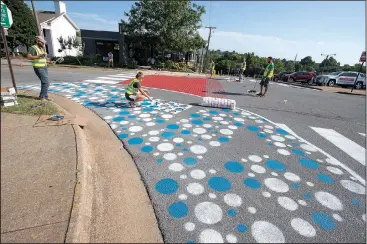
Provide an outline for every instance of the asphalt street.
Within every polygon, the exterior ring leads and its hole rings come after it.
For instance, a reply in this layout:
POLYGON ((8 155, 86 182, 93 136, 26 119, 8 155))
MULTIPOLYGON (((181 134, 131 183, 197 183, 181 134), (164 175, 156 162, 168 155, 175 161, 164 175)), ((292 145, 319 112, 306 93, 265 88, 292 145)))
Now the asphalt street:
MULTIPOLYGON (((67 97, 93 110, 108 123, 133 157, 146 185, 166 242, 359 242, 365 242, 365 154, 366 142, 365 103, 365 97, 345 95, 271 84, 267 96, 262 99, 246 92, 256 84, 250 79, 246 79, 243 83, 220 81, 225 97, 236 100, 238 109, 232 111, 196 106, 202 98, 181 93, 152 89, 151 93, 156 99, 154 103, 144 102, 141 108, 126 108, 122 85, 88 83, 84 81, 116 74, 118 72, 105 72, 77 69, 49 69, 49 77, 54 81, 50 91, 67 97)), ((39 83, 31 67, 15 67, 15 74, 18 84, 32 90, 39 90, 39 83)), ((6 66, 2 65, 2 85, 10 79, 3 71, 6 66)))

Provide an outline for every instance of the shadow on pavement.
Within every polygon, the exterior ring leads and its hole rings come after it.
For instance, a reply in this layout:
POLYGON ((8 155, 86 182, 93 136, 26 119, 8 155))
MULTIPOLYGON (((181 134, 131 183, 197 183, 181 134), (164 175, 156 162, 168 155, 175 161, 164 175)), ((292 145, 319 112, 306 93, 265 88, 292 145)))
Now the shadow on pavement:
POLYGON ((365 98, 366 95, 365 94, 361 94, 348 92, 336 92, 334 93, 349 95, 364 96, 365 98))

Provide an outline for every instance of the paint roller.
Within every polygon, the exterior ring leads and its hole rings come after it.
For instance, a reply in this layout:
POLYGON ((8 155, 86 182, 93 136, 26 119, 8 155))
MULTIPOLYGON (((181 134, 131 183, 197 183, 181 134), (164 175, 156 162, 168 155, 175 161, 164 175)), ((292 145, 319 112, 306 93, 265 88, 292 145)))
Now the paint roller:
POLYGON ((232 99, 217 98, 211 97, 203 97, 203 99, 201 103, 199 105, 201 106, 219 108, 223 108, 232 109, 232 110, 236 108, 236 101, 232 99))

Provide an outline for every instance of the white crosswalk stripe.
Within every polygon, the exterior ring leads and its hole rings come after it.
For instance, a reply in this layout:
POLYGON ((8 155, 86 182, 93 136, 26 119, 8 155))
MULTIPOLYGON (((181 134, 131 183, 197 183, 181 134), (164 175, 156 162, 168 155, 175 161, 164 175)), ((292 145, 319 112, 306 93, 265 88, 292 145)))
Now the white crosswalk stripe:
POLYGON ((366 152, 365 148, 364 148, 341 134, 332 129, 328 129, 315 127, 311 127, 314 131, 327 140, 343 151, 351 157, 363 165, 365 165, 365 158, 366 152))
POLYGON ((361 135, 365 137, 366 137, 366 134, 364 133, 358 133, 361 135))
POLYGON ((104 76, 83 80, 83 82, 88 83, 92 83, 109 84, 115 84, 129 80, 135 77, 136 74, 134 73, 118 73, 116 74, 106 75, 104 76))

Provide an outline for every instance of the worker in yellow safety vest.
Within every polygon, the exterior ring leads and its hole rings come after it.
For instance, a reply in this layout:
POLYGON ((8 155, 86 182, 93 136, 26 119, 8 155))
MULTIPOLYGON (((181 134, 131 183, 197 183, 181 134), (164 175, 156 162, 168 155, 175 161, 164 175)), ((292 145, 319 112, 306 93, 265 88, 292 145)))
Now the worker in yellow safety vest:
POLYGON ((214 74, 215 76, 215 64, 213 60, 211 63, 211 78, 214 74))
POLYGON ((268 89, 269 80, 273 77, 274 73, 274 64, 272 60, 272 57, 268 57, 267 60, 268 65, 267 66, 264 72, 263 77, 260 83, 260 91, 257 95, 262 97, 265 96, 266 93, 268 89), (265 87, 265 89, 264 93, 262 93, 263 87, 265 87))
POLYGON ((136 76, 137 77, 132 80, 131 80, 127 87, 125 91, 125 96, 126 98, 129 102, 129 106, 134 107, 136 107, 137 103, 147 98, 152 101, 150 94, 147 90, 142 88, 141 83, 143 82, 144 76, 143 72, 138 72, 136 76))
POLYGON ((48 79, 48 75, 47 62, 48 64, 47 54, 44 46, 46 42, 42 36, 36 36, 35 40, 36 44, 30 47, 28 51, 27 58, 28 59, 32 61, 32 65, 34 69, 35 73, 40 80, 41 82, 41 89, 39 98, 43 101, 46 100, 50 100, 48 97, 48 89, 50 84, 48 79))
POLYGON ((244 63, 242 65, 240 72, 239 81, 241 81, 244 75, 246 68, 246 61, 244 61, 244 63))

